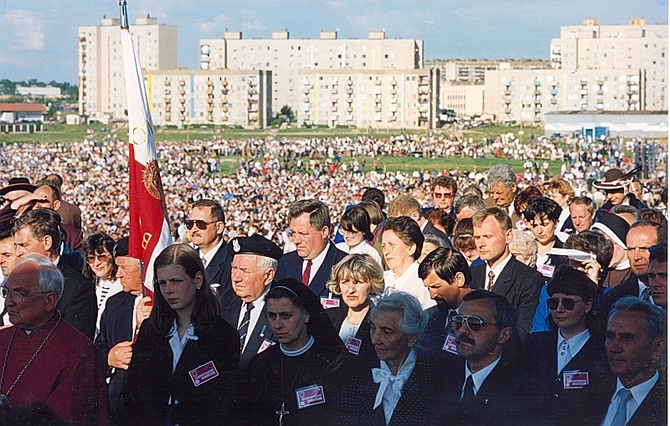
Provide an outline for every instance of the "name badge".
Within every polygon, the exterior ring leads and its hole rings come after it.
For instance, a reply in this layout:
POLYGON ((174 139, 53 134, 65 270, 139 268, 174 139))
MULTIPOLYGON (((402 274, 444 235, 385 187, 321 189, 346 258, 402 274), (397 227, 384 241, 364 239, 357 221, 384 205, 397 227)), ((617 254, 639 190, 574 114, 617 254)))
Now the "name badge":
POLYGON ((539 271, 542 275, 549 278, 553 277, 554 269, 555 271, 555 266, 544 264, 540 266, 539 271))
POLYGON ((323 386, 317 385, 313 385, 305 387, 296 390, 297 404, 299 409, 301 409, 316 405, 322 404, 326 402, 324 393, 323 386))
POLYGON ((589 373, 580 371, 567 371, 563 373, 563 385, 564 389, 580 389, 589 384, 589 373))
POLYGON ((264 339, 257 353, 260 353, 264 351, 268 348, 276 344, 277 343, 267 339, 264 339))
POLYGON ((335 308, 339 307, 340 305, 340 300, 338 299, 326 297, 321 297, 320 300, 322 305, 324 309, 335 308))
POLYGON ((212 360, 188 372, 193 383, 197 387, 219 376, 219 374, 212 360))
POLYGON ((456 339, 454 335, 449 334, 446 338, 444 344, 442 348, 443 351, 447 351, 447 352, 458 355, 456 343, 456 339))
POLYGON ((361 339, 358 339, 352 336, 349 336, 346 341, 345 346, 349 352, 355 355, 359 354, 362 341, 361 339))
POLYGON ((523 220, 519 220, 516 224, 516 229, 521 230, 526 230, 527 228, 526 224, 523 220))

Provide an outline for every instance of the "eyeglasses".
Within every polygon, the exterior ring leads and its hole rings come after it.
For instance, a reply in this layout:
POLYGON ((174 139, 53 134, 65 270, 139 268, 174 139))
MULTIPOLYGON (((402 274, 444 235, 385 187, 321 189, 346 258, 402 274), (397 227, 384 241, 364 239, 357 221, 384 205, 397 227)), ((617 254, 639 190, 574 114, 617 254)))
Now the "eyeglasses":
POLYGON ((450 321, 451 327, 453 331, 460 329, 463 324, 466 323, 469 329, 473 332, 477 332, 481 330, 484 325, 497 325, 494 323, 486 322, 481 318, 477 316, 469 315, 463 315, 457 314, 452 317, 450 321))
POLYGON ((208 226, 209 225, 217 222, 218 221, 207 222, 203 220, 187 220, 186 219, 185 224, 188 230, 192 229, 194 225, 199 229, 202 230, 206 230, 208 226))
POLYGON ((444 198, 449 198, 449 199, 454 197, 454 194, 452 193, 442 193, 434 192, 433 194, 435 198, 439 199, 444 198))
POLYGON ((86 256, 86 259, 87 263, 91 264, 95 263, 96 260, 102 263, 103 263, 109 260, 111 256, 110 256, 106 254, 100 254, 96 255, 90 255, 86 256))
POLYGON ((661 272, 655 273, 651 272, 647 274, 647 277, 649 281, 652 281, 658 277, 662 279, 667 279, 668 273, 666 272, 661 272))
POLYGON ((552 297, 547 300, 547 305, 550 310, 556 310, 560 302, 566 310, 570 311, 574 309, 576 303, 583 302, 583 300, 575 300, 567 298, 561 299, 556 298, 552 297))
POLYGON ((9 297, 13 301, 16 303, 20 303, 24 300, 38 295, 49 293, 45 291, 39 292, 32 295, 24 295, 12 289, 10 289, 5 286, 0 286, 0 296, 5 299, 9 297))

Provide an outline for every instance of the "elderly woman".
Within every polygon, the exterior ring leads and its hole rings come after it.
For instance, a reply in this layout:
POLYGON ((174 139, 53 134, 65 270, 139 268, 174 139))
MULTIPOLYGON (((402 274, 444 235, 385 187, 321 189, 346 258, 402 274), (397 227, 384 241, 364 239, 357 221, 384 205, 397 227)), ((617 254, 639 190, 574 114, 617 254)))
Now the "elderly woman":
POLYGON ((479 252, 476 245, 474 237, 474 232, 472 218, 463 218, 457 223, 454 232, 454 237, 453 244, 454 248, 464 256, 469 266, 474 266, 485 263, 479 258, 479 252))
POLYGON ((524 350, 525 357, 524 368, 535 377, 543 381, 549 393, 547 400, 556 404, 550 411, 556 416, 555 420, 563 424, 582 424, 583 415, 594 411, 594 404, 603 385, 609 378, 602 333, 598 329, 598 320, 596 309, 599 290, 587 275, 568 266, 562 266, 554 275, 547 288, 550 298, 545 301, 550 311, 551 331, 528 334, 524 350))
POLYGON ((239 381, 233 406, 237 413, 239 423, 254 425, 287 424, 316 424, 325 420, 330 407, 331 397, 330 379, 336 375, 346 355, 346 351, 317 297, 308 287, 294 279, 286 279, 273 283, 265 299, 269 326, 278 342, 252 358, 239 381))
POLYGON ((437 248, 442 247, 449 248, 447 242, 443 239, 435 235, 429 234, 424 236, 424 242, 422 250, 421 255, 417 261, 419 263, 431 252, 437 248))
POLYGON ((327 285, 330 291, 341 296, 346 306, 337 307, 326 310, 329 317, 350 354, 365 356, 370 355, 374 352, 370 339, 369 330, 370 296, 375 293, 381 293, 384 288, 384 272, 379 264, 368 255, 360 254, 350 254, 337 264, 333 269, 330 280, 327 285))
POLYGON ((370 256, 381 265, 381 257, 377 251, 370 243, 375 238, 370 230, 371 224, 369 215, 363 207, 358 206, 354 206, 343 214, 340 224, 340 232, 344 238, 344 242, 337 243, 336 247, 345 252, 351 254, 357 253, 366 254, 370 256))
POLYGON ((100 329, 100 321, 108 299, 115 294, 123 290, 120 279, 116 277, 117 266, 113 254, 115 243, 114 238, 103 232, 93 234, 86 238, 83 244, 83 248, 86 262, 82 270, 83 275, 96 284, 95 288, 96 292, 98 313, 97 318, 95 335, 98 336, 100 329))
POLYGON ((382 247, 385 259, 390 269, 384 273, 385 291, 389 293, 396 291, 406 292, 416 297, 424 309, 435 305, 422 281, 418 275, 418 264, 417 260, 420 256, 424 241, 424 237, 416 221, 406 215, 387 219, 383 226, 382 241, 382 247))

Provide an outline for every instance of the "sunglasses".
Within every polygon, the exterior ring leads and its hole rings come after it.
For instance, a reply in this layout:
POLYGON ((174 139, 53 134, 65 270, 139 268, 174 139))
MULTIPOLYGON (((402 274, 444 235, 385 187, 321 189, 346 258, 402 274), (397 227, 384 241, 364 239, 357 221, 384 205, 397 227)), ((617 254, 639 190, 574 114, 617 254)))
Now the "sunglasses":
POLYGON ((103 263, 112 257, 106 254, 100 254, 98 255, 87 255, 86 258, 87 263, 91 264, 95 263, 96 260, 103 263))
POLYGON ((484 325, 497 325, 494 323, 486 322, 481 318, 477 316, 469 315, 465 315, 457 314, 452 317, 450 321, 451 327, 453 331, 460 329, 463 324, 466 323, 469 329, 473 332, 477 332, 481 330, 484 325))
POLYGON ((187 220, 186 219, 185 224, 188 230, 192 229, 194 225, 199 229, 202 230, 206 230, 208 226, 209 225, 217 222, 218 221, 207 222, 203 220, 187 220))
POLYGON ((452 198, 455 196, 451 193, 440 193, 436 192, 433 194, 435 198, 439 199, 444 198, 452 198))
POLYGON ((583 300, 577 300, 577 301, 568 298, 560 299, 552 297, 547 300, 547 305, 550 310, 556 310, 560 302, 566 310, 570 311, 574 309, 576 303, 583 302, 583 300))
POLYGON ((650 282, 651 281, 655 280, 658 276, 661 279, 667 279, 668 273, 666 272, 661 272, 655 273, 651 272, 647 274, 647 277, 650 282))

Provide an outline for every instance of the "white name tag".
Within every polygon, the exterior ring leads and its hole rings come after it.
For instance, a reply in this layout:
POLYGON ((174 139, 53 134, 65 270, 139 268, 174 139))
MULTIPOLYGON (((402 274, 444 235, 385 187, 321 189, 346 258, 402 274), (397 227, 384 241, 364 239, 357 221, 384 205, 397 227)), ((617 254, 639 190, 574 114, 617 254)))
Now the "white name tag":
POLYGON ((219 374, 212 360, 188 372, 193 383, 197 387, 205 383, 214 379, 219 376, 219 374))
POLYGON ((304 387, 296 390, 296 394, 298 406, 299 409, 301 409, 316 405, 322 404, 326 402, 324 393, 323 386, 317 385, 312 385, 310 386, 304 387))
POLYGON ((565 371, 563 374, 563 385, 564 389, 580 389, 589 384, 589 373, 580 371, 565 371))
POLYGON ((551 265, 544 264, 540 266, 539 272, 544 276, 552 279, 555 268, 555 267, 551 265))
POLYGON ((321 297, 321 303, 324 309, 335 308, 339 307, 340 305, 340 300, 338 299, 325 297, 321 297))
POLYGON ((456 344, 456 340, 455 336, 449 334, 446 338, 443 346, 442 350, 446 351, 450 353, 458 355, 456 344))
POLYGON ((355 355, 359 354, 362 343, 362 340, 356 338, 352 336, 349 336, 346 341, 345 346, 349 352, 355 355))

